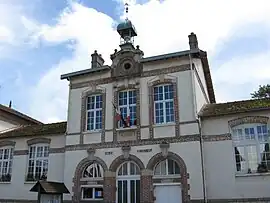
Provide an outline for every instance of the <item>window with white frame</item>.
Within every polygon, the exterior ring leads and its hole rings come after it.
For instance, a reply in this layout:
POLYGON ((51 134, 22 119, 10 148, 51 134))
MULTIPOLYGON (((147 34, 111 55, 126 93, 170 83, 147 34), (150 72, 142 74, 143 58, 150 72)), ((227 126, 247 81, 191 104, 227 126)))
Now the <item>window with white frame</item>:
POLYGON ((177 163, 173 160, 169 159, 165 159, 167 160, 164 160, 158 163, 155 168, 154 173, 155 176, 159 176, 174 175, 180 175, 180 168, 177 163))
POLYGON ((131 161, 127 161, 129 162, 125 162, 120 165, 117 171, 117 178, 116 182, 117 188, 117 201, 115 202, 122 203, 135 203, 140 202, 140 190, 141 192, 140 186, 141 188, 140 181, 140 170, 139 166, 135 163, 131 161))
POLYGON ((102 185, 92 185, 94 186, 88 185, 84 185, 86 186, 82 186, 82 199, 85 200, 102 200, 103 198, 103 189, 102 185))
POLYGON ((123 119, 119 119, 119 127, 126 127, 135 126, 136 124, 136 90, 126 90, 124 91, 120 91, 118 95, 118 103, 119 109, 123 119))
POLYGON ((103 170, 101 165, 97 163, 93 163, 87 167, 84 171, 83 174, 83 178, 102 178, 103 176, 103 170))
POLYGON ((10 182, 11 180, 12 169, 13 155, 13 147, 4 147, 0 148, 0 182, 10 182))
MULTIPOLYGON (((95 185, 82 185, 81 188, 81 198, 84 200, 102 200, 103 198, 103 186, 101 185, 97 185, 93 184, 95 185)), ((103 169, 101 165, 97 163, 93 163, 91 164, 85 168, 82 175, 82 179, 87 180, 93 181, 100 180, 102 177, 103 179, 103 169)))
POLYGON ((46 180, 47 178, 48 169, 49 151, 49 145, 45 144, 36 144, 38 145, 33 145, 29 146, 28 157, 28 167, 26 181, 46 180))
POLYGON ((154 105, 155 123, 158 124, 171 123, 175 122, 174 108, 174 89, 172 84, 167 84, 165 85, 159 85, 154 87, 154 105))
POLYGON ((257 173, 268 172, 270 169, 270 154, 269 145, 270 141, 269 136, 269 131, 266 124, 244 124, 234 127, 232 130, 232 136, 234 147, 236 170, 237 173, 257 173))
POLYGON ((87 98, 86 103, 87 108, 86 109, 86 130, 89 131, 93 131, 102 129, 102 108, 103 104, 102 95, 92 95, 88 97, 87 98))

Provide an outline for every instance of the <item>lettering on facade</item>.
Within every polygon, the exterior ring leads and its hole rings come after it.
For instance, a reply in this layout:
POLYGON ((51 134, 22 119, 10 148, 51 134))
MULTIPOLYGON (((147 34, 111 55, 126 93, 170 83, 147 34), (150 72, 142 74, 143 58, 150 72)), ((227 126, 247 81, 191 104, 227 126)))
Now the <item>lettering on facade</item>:
POLYGON ((138 153, 143 152, 141 153, 146 152, 152 152, 152 149, 141 149, 137 150, 138 153))
POLYGON ((112 155, 114 153, 111 151, 107 152, 105 152, 105 155, 112 155))

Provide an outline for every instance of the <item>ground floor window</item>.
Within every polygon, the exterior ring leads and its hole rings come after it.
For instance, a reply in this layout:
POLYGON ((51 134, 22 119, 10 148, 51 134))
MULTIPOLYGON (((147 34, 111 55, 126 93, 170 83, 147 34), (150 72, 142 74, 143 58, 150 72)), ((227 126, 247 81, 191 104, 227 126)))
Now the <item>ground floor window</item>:
POLYGON ((103 187, 101 186, 84 186, 86 187, 82 187, 82 199, 85 200, 102 200, 103 198, 103 187))
POLYGON ((140 201, 140 169, 136 163, 132 162, 123 162, 125 163, 121 164, 117 171, 117 199, 116 203, 139 203, 140 201))
POLYGON ((118 180, 118 184, 117 185, 118 189, 117 191, 118 201, 116 202, 121 203, 139 203, 140 201, 140 180, 118 180))

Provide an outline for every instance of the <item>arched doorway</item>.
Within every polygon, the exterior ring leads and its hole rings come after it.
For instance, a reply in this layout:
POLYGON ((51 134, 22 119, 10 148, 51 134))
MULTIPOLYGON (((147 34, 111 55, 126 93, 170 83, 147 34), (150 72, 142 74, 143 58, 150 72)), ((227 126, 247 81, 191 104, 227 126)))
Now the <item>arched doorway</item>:
POLYGON ((154 173, 153 180, 158 179, 162 181, 159 183, 155 183, 154 185, 154 189, 155 203, 161 203, 165 202, 169 203, 173 203, 177 202, 178 203, 182 202, 181 186, 180 179, 181 178, 179 165, 174 160, 170 159, 165 159, 165 160, 158 162, 154 168, 154 173), (170 180, 172 181, 167 181, 170 180), (170 198, 167 197, 169 196, 170 198))
POLYGON ((116 202, 119 203, 139 203, 140 201, 140 169, 138 165, 134 162, 132 161, 128 161, 123 163, 119 166, 119 167, 116 172, 117 175, 116 180, 116 185, 117 189, 116 196, 116 202))
POLYGON ((83 183, 81 186, 81 199, 84 200, 103 200, 103 185, 97 183, 100 182, 103 180, 103 169, 101 165, 97 163, 92 163, 86 167, 82 174, 82 176, 81 180, 83 183))
POLYGON ((106 163, 98 157, 94 157, 92 161, 87 157, 80 161, 76 168, 74 176, 73 181, 74 184, 72 189, 73 193, 72 201, 75 203, 78 203, 82 201, 101 201, 105 198, 103 197, 104 183, 104 172, 108 169, 106 163))
POLYGON ((189 174, 187 172, 187 168, 185 163, 183 159, 178 155, 172 152, 168 152, 166 157, 161 153, 154 155, 149 161, 146 168, 153 171, 153 177, 154 195, 155 203, 157 203, 165 201, 162 194, 170 194, 171 200, 166 199, 166 203, 182 202, 183 203, 189 202, 189 197, 188 192, 189 188, 188 183, 189 174))

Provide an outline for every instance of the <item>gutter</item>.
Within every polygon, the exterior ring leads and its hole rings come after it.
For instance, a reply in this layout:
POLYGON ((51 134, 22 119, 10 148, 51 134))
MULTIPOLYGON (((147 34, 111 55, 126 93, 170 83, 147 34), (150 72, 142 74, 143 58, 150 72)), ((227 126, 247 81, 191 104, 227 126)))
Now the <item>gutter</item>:
POLYGON ((207 194, 206 177, 205 169, 204 156, 204 152, 203 137, 201 127, 201 119, 200 117, 197 119, 198 123, 200 138, 200 143, 201 159, 202 170, 201 173, 202 171, 203 187, 203 193, 204 203, 207 203, 208 201, 207 194))

